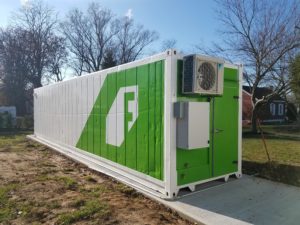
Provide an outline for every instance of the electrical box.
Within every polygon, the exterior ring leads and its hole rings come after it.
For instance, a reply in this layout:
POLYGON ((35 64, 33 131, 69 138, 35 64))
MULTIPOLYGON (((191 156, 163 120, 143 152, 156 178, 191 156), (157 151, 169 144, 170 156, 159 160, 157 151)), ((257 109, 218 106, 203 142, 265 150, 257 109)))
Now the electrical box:
POLYGON ((210 106, 208 102, 176 102, 174 108, 174 115, 177 119, 177 147, 181 149, 190 150, 209 147, 209 116, 210 106))

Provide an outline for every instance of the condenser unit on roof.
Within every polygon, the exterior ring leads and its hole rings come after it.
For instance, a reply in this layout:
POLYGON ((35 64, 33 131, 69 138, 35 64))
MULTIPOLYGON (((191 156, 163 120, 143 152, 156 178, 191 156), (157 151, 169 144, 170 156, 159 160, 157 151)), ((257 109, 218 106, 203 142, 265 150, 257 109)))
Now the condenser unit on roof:
POLYGON ((196 55, 188 55, 183 58, 183 93, 190 94, 216 95, 223 95, 224 65, 224 61, 217 58, 208 57, 204 56, 196 55))

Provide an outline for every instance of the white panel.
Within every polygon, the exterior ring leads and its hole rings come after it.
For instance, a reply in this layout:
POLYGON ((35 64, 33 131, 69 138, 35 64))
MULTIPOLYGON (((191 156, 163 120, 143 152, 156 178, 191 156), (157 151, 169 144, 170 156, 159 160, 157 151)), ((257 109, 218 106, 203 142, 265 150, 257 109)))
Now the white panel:
POLYGON ((210 107, 208 102, 184 102, 183 105, 184 109, 183 118, 177 120, 177 147, 184 149, 190 150, 200 148, 204 148, 209 146, 209 123, 210 119, 209 114, 209 107, 210 107))
POLYGON ((94 74, 85 76, 77 79, 78 83, 76 96, 77 98, 78 114, 76 115, 80 115, 80 116, 76 122, 76 129, 74 129, 73 137, 71 145, 74 146, 76 145, 79 139, 84 127, 89 115, 96 100, 96 98, 94 98, 92 104, 87 104, 87 98, 88 100, 87 93, 87 80, 84 80, 88 77, 96 76, 100 76, 101 82, 96 82, 95 80, 94 84, 93 93, 90 93, 96 96, 97 96, 101 89, 105 79, 106 79, 107 74, 101 74, 101 77, 99 72, 94 74))
POLYGON ((128 122, 128 131, 131 129, 136 120, 138 116, 138 86, 134 86, 124 87, 120 88, 114 101, 110 109, 106 118, 106 143, 120 147, 124 140, 124 129, 125 111, 124 113, 125 105, 124 106, 125 99, 125 93, 134 93, 134 100, 132 100, 128 101, 128 112, 132 113, 132 120, 128 122), (117 107, 118 109, 118 115, 117 112, 117 107), (118 128, 117 126, 118 123, 118 128))
MULTIPOLYGON (((89 115, 101 89, 108 74, 145 64, 164 59, 167 55, 167 51, 162 53, 130 63, 118 66, 66 81, 49 85, 35 90, 38 96, 35 106, 35 133, 36 135, 50 139, 55 142, 59 142, 73 146, 76 146, 89 115), (88 78, 92 84, 88 84, 88 78), (88 92, 88 90, 92 90, 92 92, 88 92)), ((134 118, 138 116, 138 105, 134 102, 128 103, 131 104, 132 112, 134 114, 134 118)), ((129 121, 129 128, 133 125, 135 121, 129 121)))
POLYGON ((80 111, 80 121, 79 125, 80 133, 80 135, 84 127, 86 119, 86 114, 87 98, 86 94, 87 90, 87 86, 86 77, 82 77, 83 78, 80 78, 80 85, 79 101, 78 103, 80 111))
POLYGON ((208 102, 203 103, 205 102, 200 103, 196 102, 191 102, 187 105, 189 105, 189 129, 188 133, 189 143, 189 149, 193 149, 200 148, 209 147, 209 120, 210 122, 209 112, 210 106, 208 102))
POLYGON ((60 130, 59 135, 60 133, 59 138, 60 142, 64 143, 63 142, 63 115, 64 111, 63 96, 63 90, 64 92, 62 84, 63 83, 59 83, 58 88, 60 94, 58 99, 59 103, 60 114, 59 115, 59 132, 60 130))
POLYGON ((66 125, 65 129, 66 139, 66 144, 70 144, 70 131, 71 127, 70 120, 70 96, 69 92, 70 88, 70 82, 67 82, 65 83, 66 87, 66 98, 65 102, 66 106, 66 125))
POLYGON ((87 111, 88 117, 91 112, 94 104, 94 83, 93 85, 94 81, 94 77, 93 75, 89 75, 85 77, 87 77, 88 88, 87 97, 87 111))

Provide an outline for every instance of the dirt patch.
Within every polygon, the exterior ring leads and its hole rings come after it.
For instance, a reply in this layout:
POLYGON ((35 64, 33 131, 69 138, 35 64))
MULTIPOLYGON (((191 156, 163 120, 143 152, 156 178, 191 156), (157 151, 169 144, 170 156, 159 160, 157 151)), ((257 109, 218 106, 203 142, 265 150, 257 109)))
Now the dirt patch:
POLYGON ((255 175, 264 178, 271 180, 288 184, 298 186, 300 187, 300 167, 298 166, 280 164, 275 162, 267 163, 261 163, 250 161, 243 161, 243 173, 251 175, 255 175))
POLYGON ((176 213, 136 192, 136 191, 102 174, 90 170, 83 165, 76 163, 65 157, 43 146, 31 141, 27 140, 24 135, 7 135, 0 137, 0 224, 190 224, 189 222, 179 217, 176 213))

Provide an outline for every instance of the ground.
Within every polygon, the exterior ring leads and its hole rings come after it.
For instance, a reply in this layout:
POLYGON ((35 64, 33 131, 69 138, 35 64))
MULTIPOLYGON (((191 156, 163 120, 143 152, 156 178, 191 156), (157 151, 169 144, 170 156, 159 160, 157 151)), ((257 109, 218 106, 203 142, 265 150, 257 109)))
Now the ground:
POLYGON ((260 134, 254 135, 248 132, 247 127, 243 137, 243 172, 249 174, 255 174, 261 177, 293 185, 300 186, 300 124, 293 124, 291 125, 276 125, 262 126, 264 133, 265 141, 270 158, 270 162, 269 163, 266 151, 264 146, 262 137, 260 134))
MULTIPOLYGON (((0 224, 189 224, 189 222, 181 218, 175 213, 161 205, 147 198, 128 187, 104 175, 90 170, 86 167, 71 160, 37 143, 27 140, 25 134, 17 135, 0 135, 0 224)), ((300 186, 300 137, 299 128, 286 126, 280 127, 275 126, 271 127, 264 127, 267 147, 271 160, 270 164, 260 135, 246 135, 243 139, 243 172, 260 176, 265 178, 290 184, 300 186)))
POLYGON ((71 160, 43 146, 31 141, 27 140, 24 134, 19 135, 4 135, 0 136, 0 224, 131 224, 190 224, 189 222, 181 218, 175 213, 161 205, 147 198, 128 187, 102 174, 91 171, 86 167, 71 160))
MULTIPOLYGON (((267 138, 265 139, 267 147, 271 160, 280 164, 283 164, 296 166, 300 166, 300 141, 296 140, 283 139, 267 138)), ((261 163, 265 163, 269 161, 261 138, 259 136, 255 138, 243 138, 243 159, 247 161, 253 161, 261 163)))

